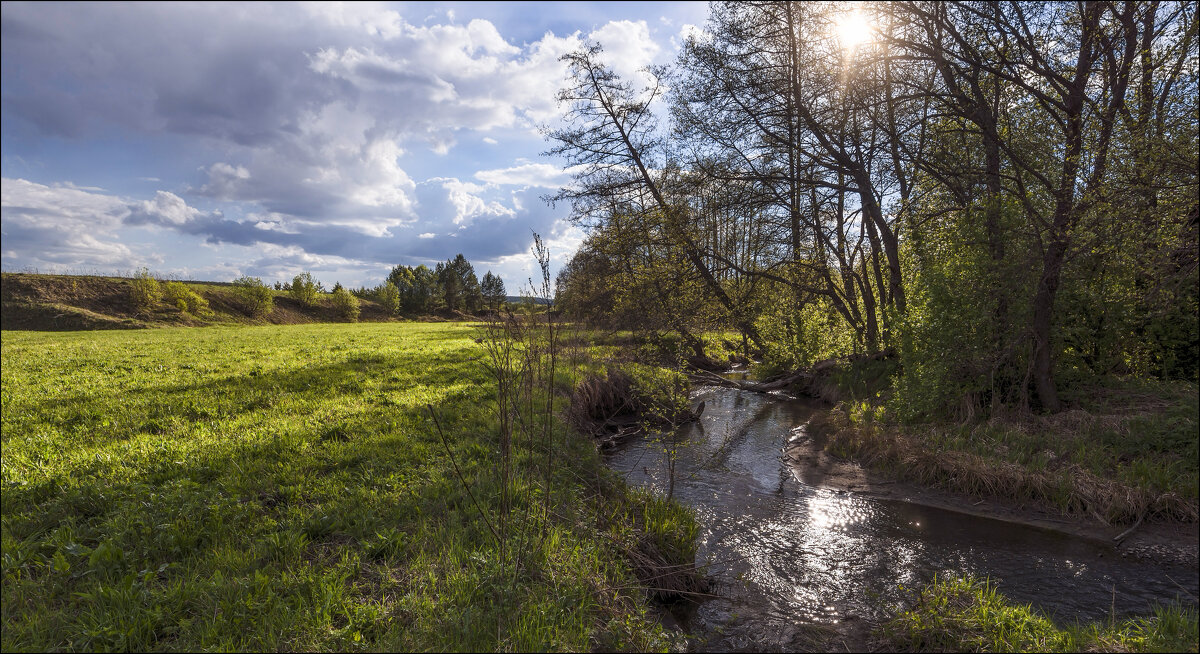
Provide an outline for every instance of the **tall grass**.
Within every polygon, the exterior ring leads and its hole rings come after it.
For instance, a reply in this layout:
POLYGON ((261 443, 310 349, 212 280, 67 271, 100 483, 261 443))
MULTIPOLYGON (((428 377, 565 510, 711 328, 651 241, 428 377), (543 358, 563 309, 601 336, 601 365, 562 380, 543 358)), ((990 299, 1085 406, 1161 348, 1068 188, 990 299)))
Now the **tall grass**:
POLYGON ((1105 379, 1083 396, 1071 398, 1077 407, 1057 414, 996 416, 986 421, 944 422, 913 424, 896 421, 887 405, 875 398, 842 401, 828 416, 832 432, 828 447, 834 454, 854 458, 908 480, 972 494, 1041 504, 1108 524, 1132 524, 1148 518, 1195 522, 1200 516, 1200 461, 1198 454, 1197 412, 1200 408, 1195 383, 1105 379))

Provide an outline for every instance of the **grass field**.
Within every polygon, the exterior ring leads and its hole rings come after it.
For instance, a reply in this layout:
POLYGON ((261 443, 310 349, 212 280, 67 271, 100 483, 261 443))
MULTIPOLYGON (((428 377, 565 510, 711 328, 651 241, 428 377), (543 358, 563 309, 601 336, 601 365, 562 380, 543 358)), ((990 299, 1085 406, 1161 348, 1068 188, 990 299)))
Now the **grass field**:
MULTIPOLYGON (((530 508, 544 491, 533 480, 517 481, 513 526, 505 557, 475 501, 495 520, 499 499, 493 389, 474 327, 462 324, 385 323, 87 332, 4 332, 2 338, 2 499, 3 650, 331 650, 664 649, 666 634, 647 614, 646 599, 620 553, 637 544, 634 526, 687 549, 695 527, 686 514, 659 501, 631 493, 604 471, 591 444, 555 427, 556 460, 549 516, 530 508), (473 496, 464 490, 424 407, 433 405, 473 496), (511 562, 513 551, 525 552, 520 567, 511 562)), ((536 453, 533 445, 515 455, 526 464, 536 453)))

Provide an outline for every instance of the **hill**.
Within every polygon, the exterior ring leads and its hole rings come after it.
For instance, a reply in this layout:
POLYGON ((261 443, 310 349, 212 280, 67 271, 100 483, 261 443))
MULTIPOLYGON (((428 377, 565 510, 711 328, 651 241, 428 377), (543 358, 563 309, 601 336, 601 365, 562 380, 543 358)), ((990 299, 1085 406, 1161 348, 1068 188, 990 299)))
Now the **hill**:
MULTIPOLYGON (((510 296, 506 296, 506 302, 512 304, 519 304, 523 302, 525 298, 522 296, 510 296)), ((551 301, 545 298, 535 297, 533 299, 534 304, 539 305, 550 305, 551 301)))
MULTIPOLYGON (((50 331, 113 329, 136 329, 156 327, 249 324, 292 324, 342 322, 330 303, 328 293, 321 296, 318 306, 308 307, 293 299, 285 292, 272 290, 274 309, 262 318, 252 317, 242 310, 231 285, 217 282, 185 282, 188 287, 208 301, 212 314, 201 317, 180 310, 163 300, 146 312, 137 312, 129 301, 132 279, 116 277, 5 273, 0 276, 0 329, 50 331)), ((394 321, 395 317, 375 301, 360 299, 360 322, 394 321)))

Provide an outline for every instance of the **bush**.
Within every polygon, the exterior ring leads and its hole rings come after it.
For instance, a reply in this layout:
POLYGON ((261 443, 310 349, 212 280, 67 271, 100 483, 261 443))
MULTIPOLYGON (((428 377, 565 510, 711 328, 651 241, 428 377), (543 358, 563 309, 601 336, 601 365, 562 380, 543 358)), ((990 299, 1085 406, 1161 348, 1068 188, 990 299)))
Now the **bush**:
POLYGON ((307 271, 294 277, 290 287, 290 295, 296 300, 308 308, 317 305, 318 295, 317 284, 311 273, 307 271))
POLYGON ((135 275, 130 286, 129 296, 130 302, 135 312, 140 313, 148 312, 162 299, 162 289, 159 282, 151 276, 147 268, 142 268, 135 275))
POLYGON ((264 317, 273 310, 273 293, 258 277, 242 276, 232 282, 235 297, 242 306, 242 310, 252 317, 264 317))
POLYGON ((344 288, 339 285, 334 290, 332 294, 332 305, 341 318, 349 322, 357 322, 360 310, 358 299, 355 297, 344 288))
POLYGON ((207 316, 212 314, 207 300, 192 290, 182 282, 172 281, 165 284, 165 298, 168 303, 176 307, 181 311, 199 316, 207 316))
POLYGON ((399 311, 400 301, 400 295, 399 290, 394 283, 387 281, 377 289, 375 296, 378 301, 385 307, 390 314, 394 314, 399 311))

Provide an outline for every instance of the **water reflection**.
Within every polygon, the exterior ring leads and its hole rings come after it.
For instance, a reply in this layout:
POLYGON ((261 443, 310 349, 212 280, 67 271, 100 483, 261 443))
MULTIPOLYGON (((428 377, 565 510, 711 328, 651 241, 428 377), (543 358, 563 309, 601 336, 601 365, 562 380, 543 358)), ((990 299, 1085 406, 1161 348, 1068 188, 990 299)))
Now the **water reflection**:
MULTIPOLYGON (((1172 600, 1180 591, 1178 581, 1195 597, 1199 585, 1196 571, 1102 557, 1106 549, 1054 533, 900 502, 876 500, 801 483, 777 454, 788 440, 802 437, 799 426, 818 408, 804 401, 788 401, 722 388, 703 388, 693 399, 707 402, 701 421, 679 432, 675 496, 695 508, 702 528, 698 558, 709 563, 721 597, 698 606, 690 628, 708 635, 700 649, 795 649, 799 624, 830 624, 857 617, 875 617, 876 608, 904 597, 897 587, 915 587, 941 572, 991 577, 1014 601, 1032 603, 1064 621, 1106 619, 1115 605, 1118 614, 1145 613, 1155 600, 1172 600)), ((610 463, 635 484, 667 490, 663 452, 653 442, 639 441, 611 456, 610 463)))

